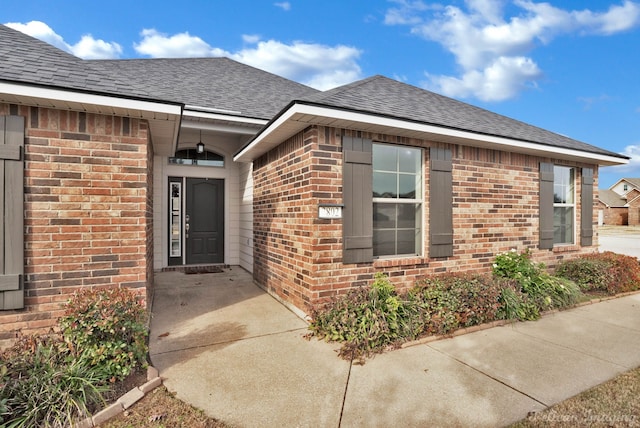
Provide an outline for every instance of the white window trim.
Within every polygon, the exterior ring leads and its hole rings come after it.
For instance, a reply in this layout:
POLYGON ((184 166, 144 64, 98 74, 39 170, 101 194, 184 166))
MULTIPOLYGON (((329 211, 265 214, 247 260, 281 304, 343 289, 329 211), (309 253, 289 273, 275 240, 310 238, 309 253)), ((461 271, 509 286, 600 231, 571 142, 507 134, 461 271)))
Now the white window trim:
MULTIPOLYGON (((419 204, 421 213, 418 220, 420 236, 416 238, 418 247, 416 253, 406 254, 382 255, 383 256, 374 255, 374 259, 398 259, 414 257, 422 257, 424 253, 425 229, 426 222, 425 203, 425 199, 424 153, 424 149, 420 147, 408 146, 372 141, 373 146, 378 145, 390 146, 395 148, 404 147, 419 151, 420 166, 419 175, 420 184, 419 193, 422 198, 394 198, 372 197, 372 203, 401 204, 419 204)), ((376 170, 372 163, 372 172, 380 171, 383 172, 392 172, 398 174, 403 174, 395 171, 376 170)))
MULTIPOLYGON (((577 191, 576 193, 577 185, 577 168, 575 167, 563 165, 554 165, 554 167, 568 168, 573 171, 573 199, 573 204, 561 203, 556 203, 554 200, 553 206, 554 210, 556 208, 569 207, 573 208, 572 231, 572 242, 568 242, 558 243, 554 242, 554 247, 573 246, 577 244, 577 191)), ((554 179, 554 186, 555 184, 555 177, 554 179)))

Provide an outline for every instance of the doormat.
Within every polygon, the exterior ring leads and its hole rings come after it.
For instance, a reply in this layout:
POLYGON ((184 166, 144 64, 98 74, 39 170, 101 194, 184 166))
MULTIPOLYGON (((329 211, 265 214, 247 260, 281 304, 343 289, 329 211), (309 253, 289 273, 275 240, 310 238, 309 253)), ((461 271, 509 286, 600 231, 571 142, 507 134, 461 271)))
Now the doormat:
POLYGON ((201 274, 216 273, 220 273, 224 272, 221 266, 190 266, 184 267, 184 274, 201 274))

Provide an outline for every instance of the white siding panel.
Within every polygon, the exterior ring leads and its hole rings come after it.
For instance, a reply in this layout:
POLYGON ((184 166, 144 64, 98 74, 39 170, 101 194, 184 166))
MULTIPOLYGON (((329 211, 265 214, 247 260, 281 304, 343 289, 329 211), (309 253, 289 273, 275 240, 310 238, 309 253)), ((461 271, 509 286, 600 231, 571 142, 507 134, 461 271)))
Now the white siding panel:
POLYGON ((253 178, 252 174, 253 168, 253 163, 240 164, 240 189, 239 194, 241 198, 239 206, 240 210, 239 216, 240 228, 240 266, 249 272, 253 272, 253 178))

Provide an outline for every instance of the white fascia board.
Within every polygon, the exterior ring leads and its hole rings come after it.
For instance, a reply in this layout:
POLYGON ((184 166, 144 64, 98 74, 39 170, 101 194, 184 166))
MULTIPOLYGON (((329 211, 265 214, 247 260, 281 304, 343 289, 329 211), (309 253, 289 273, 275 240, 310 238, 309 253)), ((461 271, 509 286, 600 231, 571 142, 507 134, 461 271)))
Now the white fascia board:
POLYGON ((188 110, 186 107, 183 114, 185 118, 194 118, 214 120, 222 121, 243 123, 247 124, 264 126, 269 121, 262 119, 258 119, 232 115, 228 115, 217 113, 204 112, 200 111, 192 110, 188 110))
POLYGON ((295 104, 281 115, 272 123, 257 136, 253 141, 234 156, 233 160, 237 162, 247 161, 241 159, 249 153, 256 147, 265 139, 283 124, 288 121, 291 117, 300 112, 295 108, 300 106, 299 104, 295 104))
POLYGON ((181 127, 184 129, 193 129, 198 130, 219 132, 235 134, 239 134, 247 136, 253 136, 259 131, 260 127, 255 125, 240 124, 218 123, 213 123, 190 120, 182 120, 181 127))
POLYGON ((72 103, 105 106, 122 109, 159 113, 180 116, 182 112, 182 105, 140 100, 87 93, 26 85, 12 83, 0 82, 0 93, 5 93, 17 96, 55 100, 72 103))
POLYGON ((392 128, 404 129, 421 133, 439 135, 462 140, 475 140, 502 150, 530 153, 534 152, 542 156, 556 157, 560 155, 592 160, 597 163, 601 162, 616 165, 628 164, 628 160, 611 156, 552 146, 548 146, 501 137, 482 134, 398 119, 372 115, 364 113, 346 111, 338 109, 312 105, 300 104, 295 104, 277 119, 244 149, 233 158, 238 159, 249 152, 294 115, 301 114, 375 125, 392 128))

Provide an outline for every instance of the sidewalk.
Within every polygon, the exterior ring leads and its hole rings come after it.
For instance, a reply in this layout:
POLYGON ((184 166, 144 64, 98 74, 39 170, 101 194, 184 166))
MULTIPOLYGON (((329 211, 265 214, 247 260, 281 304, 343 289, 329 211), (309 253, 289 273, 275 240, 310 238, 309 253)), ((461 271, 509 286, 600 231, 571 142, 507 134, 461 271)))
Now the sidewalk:
POLYGON ((280 426, 284 427, 435 426, 504 426, 526 417, 528 412, 541 410, 640 365, 640 293, 549 315, 538 321, 512 324, 385 353, 368 360, 364 366, 353 365, 336 357, 338 345, 304 339, 307 324, 253 284, 250 274, 235 267, 220 274, 192 275, 170 272, 157 274, 150 339, 151 364, 158 368, 166 386, 181 399, 234 426, 247 427, 280 426))

